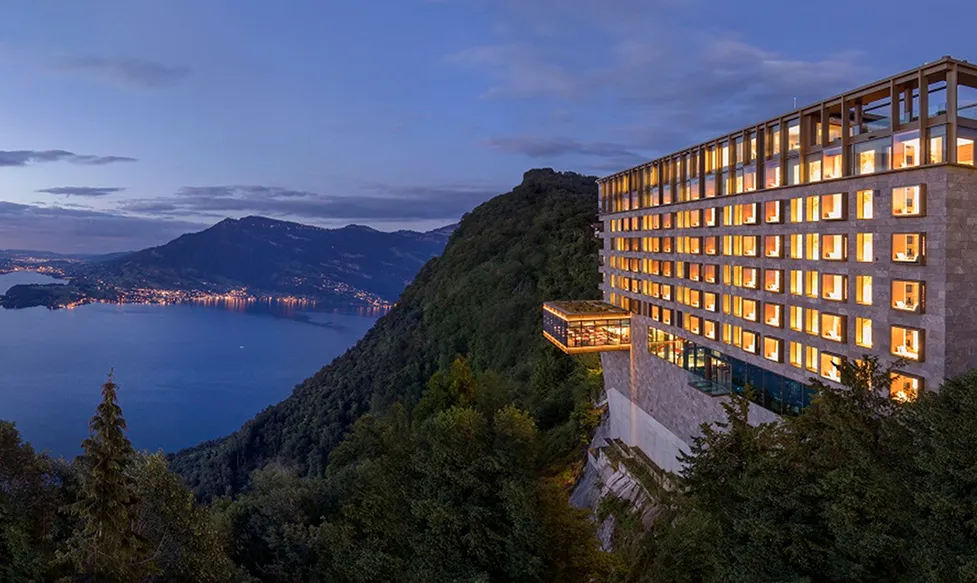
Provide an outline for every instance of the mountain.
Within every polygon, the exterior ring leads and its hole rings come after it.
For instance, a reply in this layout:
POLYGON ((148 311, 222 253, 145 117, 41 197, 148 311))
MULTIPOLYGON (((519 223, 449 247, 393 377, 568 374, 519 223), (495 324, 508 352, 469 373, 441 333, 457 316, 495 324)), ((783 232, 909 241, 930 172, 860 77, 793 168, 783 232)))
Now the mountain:
MULTIPOLYGON (((448 367, 458 355, 466 355, 475 373, 490 370, 515 386, 530 386, 538 360, 552 357, 553 350, 541 338, 541 302, 546 299, 598 297, 597 241, 590 226, 596 214, 596 179, 547 169, 527 172, 520 186, 477 207, 459 223, 442 255, 426 264, 391 311, 380 319, 358 344, 300 385, 288 399, 263 411, 232 435, 173 454, 169 463, 205 498, 243 490, 251 472, 273 460, 296 468, 303 475, 321 475, 330 454, 358 418, 368 411, 382 411, 396 401, 416 403, 433 373, 448 367)), ((532 410, 545 430, 567 419, 575 406, 565 391, 525 398, 525 407, 532 410)), ((560 366, 572 366, 572 359, 565 359, 560 366)))

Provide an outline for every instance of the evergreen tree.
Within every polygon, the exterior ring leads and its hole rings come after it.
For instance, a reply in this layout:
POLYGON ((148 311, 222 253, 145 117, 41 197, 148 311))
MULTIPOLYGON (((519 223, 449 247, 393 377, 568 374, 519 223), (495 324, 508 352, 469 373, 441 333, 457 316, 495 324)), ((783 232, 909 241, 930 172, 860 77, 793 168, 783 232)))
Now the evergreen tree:
POLYGON ((127 471, 134 454, 132 446, 125 434, 126 424, 117 400, 117 387, 110 372, 107 382, 102 387, 102 400, 90 422, 90 436, 82 444, 84 452, 78 461, 81 468, 80 498, 66 509, 81 522, 58 556, 75 568, 81 581, 135 581, 148 573, 151 559, 142 540, 134 533, 132 525, 137 501, 133 494, 136 488, 133 478, 127 471))

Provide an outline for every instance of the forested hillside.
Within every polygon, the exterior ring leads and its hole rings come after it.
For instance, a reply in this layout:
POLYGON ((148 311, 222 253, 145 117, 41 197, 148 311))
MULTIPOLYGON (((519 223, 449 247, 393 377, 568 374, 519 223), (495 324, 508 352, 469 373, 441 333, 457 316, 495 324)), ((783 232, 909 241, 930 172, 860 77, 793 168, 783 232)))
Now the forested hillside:
POLYGON ((358 418, 369 411, 382 411, 399 399, 409 408, 418 401, 429 379, 439 370, 446 369, 457 356, 466 356, 475 375, 490 371, 514 390, 513 402, 534 414, 541 429, 547 430, 567 421, 576 405, 568 391, 550 391, 536 375, 572 376, 575 360, 556 357, 540 337, 540 303, 548 299, 598 297, 597 242, 590 226, 596 215, 596 179, 572 173, 560 173, 546 169, 526 172, 523 182, 511 192, 492 199, 466 215, 441 256, 428 262, 389 313, 353 348, 297 387, 289 399, 264 411, 231 436, 177 453, 169 462, 204 499, 245 489, 250 473, 272 460, 303 475, 322 476, 330 454, 358 418))

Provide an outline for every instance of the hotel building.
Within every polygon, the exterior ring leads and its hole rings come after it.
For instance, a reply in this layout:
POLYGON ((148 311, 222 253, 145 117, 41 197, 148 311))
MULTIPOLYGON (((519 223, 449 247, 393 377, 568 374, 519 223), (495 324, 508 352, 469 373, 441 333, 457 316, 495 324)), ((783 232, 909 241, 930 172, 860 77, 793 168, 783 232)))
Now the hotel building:
POLYGON ((661 469, 677 471, 677 454, 686 449, 702 423, 722 419, 725 396, 752 388, 751 420, 764 421, 798 413, 812 400, 811 377, 830 384, 839 381, 837 362, 873 354, 887 361, 904 359, 903 372, 893 378, 890 394, 894 399, 910 399, 977 364, 977 65, 946 58, 600 179, 602 302, 550 302, 544 306, 544 335, 567 352, 600 351, 609 403, 611 436, 643 450, 661 469))

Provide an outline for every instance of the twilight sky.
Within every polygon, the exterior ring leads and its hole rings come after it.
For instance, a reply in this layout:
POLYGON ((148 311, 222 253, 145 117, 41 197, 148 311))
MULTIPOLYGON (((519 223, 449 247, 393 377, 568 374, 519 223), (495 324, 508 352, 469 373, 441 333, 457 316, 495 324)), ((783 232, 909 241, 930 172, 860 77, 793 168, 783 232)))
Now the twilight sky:
POLYGON ((791 109, 794 96, 801 105, 947 55, 977 62, 972 22, 977 21, 977 4, 955 0, 865 2, 752 0, 199 0, 36 0, 5 4, 0 29, 0 247, 77 252, 119 251, 153 245, 228 217, 257 214, 331 227, 356 222, 384 230, 434 228, 454 221, 477 204, 511 188, 528 168, 546 167, 603 175, 791 109))

